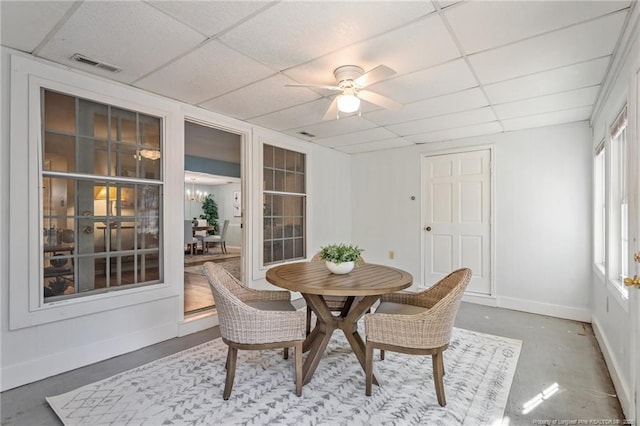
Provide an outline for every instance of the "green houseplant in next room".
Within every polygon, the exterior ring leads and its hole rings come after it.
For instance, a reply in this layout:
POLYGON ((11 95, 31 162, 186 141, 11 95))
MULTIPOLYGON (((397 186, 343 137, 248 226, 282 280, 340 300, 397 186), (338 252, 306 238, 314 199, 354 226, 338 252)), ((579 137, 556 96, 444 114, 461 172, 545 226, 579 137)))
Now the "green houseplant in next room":
POLYGON ((211 235, 212 234, 218 231, 218 207, 213 197, 210 193, 203 201, 202 206, 203 214, 200 215, 200 218, 206 220, 208 225, 214 226, 214 230, 210 231, 211 235))
POLYGON ((319 256, 321 260, 325 261, 325 264, 332 273, 339 274, 344 274, 349 272, 359 263, 361 254, 364 250, 357 246, 344 244, 333 244, 322 247, 319 256))

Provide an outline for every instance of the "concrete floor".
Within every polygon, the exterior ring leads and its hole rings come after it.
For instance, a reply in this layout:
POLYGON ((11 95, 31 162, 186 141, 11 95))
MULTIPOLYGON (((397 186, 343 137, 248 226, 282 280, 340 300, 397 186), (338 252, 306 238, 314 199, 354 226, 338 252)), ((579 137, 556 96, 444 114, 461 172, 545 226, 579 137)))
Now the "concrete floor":
MULTIPOLYGON (((600 419, 616 419, 622 421, 624 417, 601 353, 589 324, 508 310, 463 303, 456 319, 457 327, 523 340, 522 349, 505 411, 504 425, 532 425, 544 420, 557 420, 556 425, 562 420, 581 420, 600 419), (558 391, 527 414, 523 414, 523 405, 555 382, 558 386, 558 391)), ((11 390, 4 392, 0 395, 2 425, 57 425, 61 423, 45 401, 45 397, 66 392, 218 337, 219 329, 215 328, 166 341, 143 349, 11 390)))

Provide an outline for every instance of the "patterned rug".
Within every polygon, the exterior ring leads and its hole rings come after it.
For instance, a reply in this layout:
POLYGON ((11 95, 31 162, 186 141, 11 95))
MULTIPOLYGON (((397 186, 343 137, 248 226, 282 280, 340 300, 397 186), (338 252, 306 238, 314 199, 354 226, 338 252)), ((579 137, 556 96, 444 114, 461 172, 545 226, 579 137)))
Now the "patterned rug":
POLYGON ((381 386, 373 386, 373 396, 365 397, 364 373, 341 332, 335 333, 310 383, 304 386, 302 398, 295 397, 293 358, 283 360, 281 350, 239 351, 234 387, 229 401, 222 400, 225 375, 226 345, 217 339, 64 394, 45 398, 65 425, 357 425, 483 425, 500 424, 520 353, 521 341, 454 328, 452 341, 445 354, 445 390, 447 405, 441 408, 437 402, 433 380, 431 356, 413 356, 387 352, 385 361, 380 361, 376 351, 374 367, 381 386))

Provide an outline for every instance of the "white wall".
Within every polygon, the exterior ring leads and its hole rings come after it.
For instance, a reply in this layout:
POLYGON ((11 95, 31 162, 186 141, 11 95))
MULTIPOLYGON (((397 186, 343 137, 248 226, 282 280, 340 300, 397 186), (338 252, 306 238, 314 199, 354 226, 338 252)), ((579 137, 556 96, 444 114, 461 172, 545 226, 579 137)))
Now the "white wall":
MULTIPOLYGON (((26 304, 17 303, 10 288, 38 288, 38 283, 17 272, 18 268, 35 270, 31 277, 37 277, 38 272, 24 259, 16 262, 15 253, 9 258, 10 249, 18 240, 20 251, 32 247, 38 252, 37 232, 29 232, 26 206, 21 214, 16 214, 15 206, 11 207, 12 217, 10 222, 8 199, 17 199, 15 187, 10 189, 9 180, 15 185, 36 159, 13 163, 9 161, 12 131, 10 108, 12 97, 22 104, 19 112, 26 108, 26 96, 23 91, 11 92, 9 55, 27 56, 2 47, 1 52, 2 99, 0 145, 0 303, 0 358, 1 362, 0 389, 4 390, 99 361, 183 334, 201 329, 205 321, 198 325, 185 321, 182 315, 182 289, 183 247, 174 241, 182 241, 184 205, 169 200, 184 200, 184 126, 185 115, 196 116, 201 120, 246 134, 246 166, 242 173, 250 181, 245 187, 250 194, 244 200, 257 201, 256 212, 262 209, 257 168, 252 166, 257 150, 258 140, 254 138, 254 130, 269 135, 269 140, 304 147, 308 152, 309 183, 317 195, 309 199, 308 216, 316 219, 309 228, 310 247, 318 247, 317 235, 323 235, 331 240, 350 235, 350 195, 348 185, 350 174, 349 156, 280 134, 253 128, 244 123, 191 107, 135 89, 41 61, 27 61, 29 72, 35 69, 47 79, 55 79, 68 85, 117 99, 135 99, 140 105, 159 104, 169 112, 167 118, 171 143, 166 146, 165 156, 174 160, 165 162, 164 211, 164 225, 165 283, 157 285, 59 303, 48 311, 57 318, 45 318, 17 329, 10 326, 10 309, 26 311, 26 304), (332 188, 347 181, 346 191, 334 192, 332 188), (25 237, 10 242, 9 233, 25 237), (95 301, 100 310, 87 309, 95 301)), ((25 178, 19 189, 24 198, 37 201, 37 183, 25 178)), ((251 270, 258 241, 249 239, 247 270, 251 270)), ((259 234, 260 220, 248 221, 250 239, 259 234)), ((26 114, 16 112, 21 133, 28 133, 26 114)), ((27 137, 16 139, 26 143, 27 137)))
POLYGON ((242 229, 241 230, 242 217, 234 216, 234 192, 241 191, 241 187, 240 183, 231 183, 233 184, 218 185, 210 187, 210 192, 213 194, 218 206, 218 212, 220 232, 225 220, 229 220, 229 225, 227 230, 226 241, 227 247, 241 247, 241 243, 242 229))
MULTIPOLYGON (((627 418, 631 419, 639 407, 634 407, 633 394, 633 378, 638 366, 640 353, 633 356, 632 320, 640 323, 640 295, 631 286, 629 290, 629 299, 622 298, 619 291, 596 268, 592 268, 590 277, 593 303, 592 321, 595 333, 608 366, 620 401, 627 418)), ((631 246, 628 252, 632 253, 640 250, 638 239, 638 225, 634 219, 638 217, 640 190, 639 174, 640 144, 638 137, 638 95, 637 76, 640 71, 640 36, 638 28, 640 12, 636 6, 629 28, 634 28, 629 38, 628 53, 614 69, 615 78, 609 79, 604 99, 599 103, 594 120, 594 134, 591 141, 594 149, 607 136, 608 130, 625 103, 628 108, 627 140, 629 145, 630 186, 629 225, 631 246)), ((630 274, 634 274, 634 263, 630 260, 630 274)))
POLYGON ((591 160, 590 131, 587 121, 570 124, 466 139, 457 141, 422 145, 395 150, 354 155, 352 166, 353 242, 366 249, 363 255, 369 261, 397 266, 412 273, 416 284, 429 286, 433 283, 421 283, 421 208, 420 159, 422 155, 468 146, 494 145, 495 268, 494 275, 496 293, 492 305, 588 321, 590 317, 589 284, 590 280, 591 160), (388 259, 389 250, 395 250, 395 260, 388 259))

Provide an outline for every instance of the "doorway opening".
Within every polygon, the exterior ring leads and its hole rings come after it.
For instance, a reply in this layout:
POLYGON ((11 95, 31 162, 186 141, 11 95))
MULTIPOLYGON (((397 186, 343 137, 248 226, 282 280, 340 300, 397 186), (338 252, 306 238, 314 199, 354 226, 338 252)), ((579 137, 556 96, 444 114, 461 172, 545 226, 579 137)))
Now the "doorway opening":
POLYGON ((242 263, 243 254, 242 187, 241 164, 242 136, 215 128, 186 121, 185 126, 184 222, 185 226, 184 285, 184 314, 189 315, 216 308, 203 267, 204 263, 211 261, 220 264, 239 280, 243 279, 242 263))

